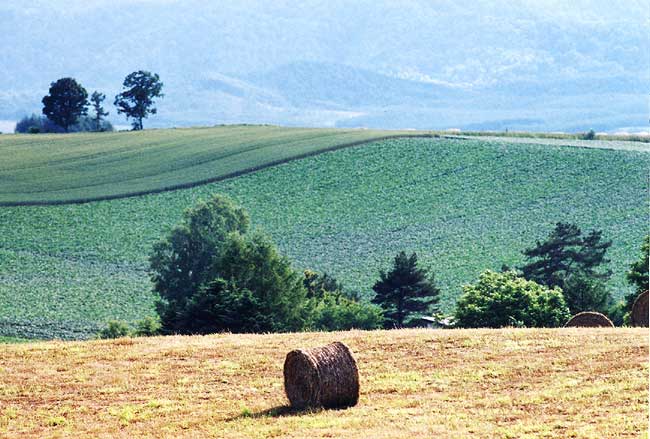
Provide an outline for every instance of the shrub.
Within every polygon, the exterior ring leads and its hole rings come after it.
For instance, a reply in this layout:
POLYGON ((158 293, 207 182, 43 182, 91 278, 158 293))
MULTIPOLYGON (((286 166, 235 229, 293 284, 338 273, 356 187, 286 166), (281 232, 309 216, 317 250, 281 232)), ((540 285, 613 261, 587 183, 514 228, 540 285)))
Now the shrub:
POLYGON ((591 129, 586 133, 581 137, 585 140, 594 140, 596 137, 596 135, 593 129, 591 129))
POLYGON ((362 303, 348 298, 339 293, 326 292, 320 299, 314 301, 309 329, 327 331, 357 329, 363 329, 367 330, 378 329, 382 327, 384 322, 384 317, 382 309, 378 306, 366 303, 362 303))
POLYGON ((130 332, 130 328, 125 322, 114 320, 108 322, 106 327, 101 330, 98 334, 98 338, 103 339, 112 339, 129 336, 130 332))
POLYGON ((515 272, 498 273, 488 270, 481 274, 477 284, 464 286, 463 293, 458 301, 455 315, 458 327, 491 327, 495 328, 510 326, 541 327, 558 327, 563 325, 571 315, 564 299, 562 292, 559 288, 551 289, 517 276, 515 272))
POLYGON ((586 311, 596 311, 604 314, 608 314, 613 304, 611 296, 603 280, 591 278, 584 274, 579 273, 574 275, 571 275, 564 280, 562 287, 563 294, 568 307, 572 315, 586 311))
MULTIPOLYGON (((62 133, 66 131, 54 123, 45 116, 33 114, 30 116, 24 116, 21 120, 17 122, 15 129, 15 133, 27 133, 31 134, 46 133, 62 133)), ((96 131, 96 126, 94 120, 87 116, 83 116, 78 119, 77 123, 69 127, 69 132, 83 132, 96 131)), ((101 123, 100 131, 113 131, 114 129, 110 121, 102 120, 101 123)))
POLYGON ((136 327, 134 334, 136 336, 154 336, 159 334, 161 329, 161 324, 159 318, 150 316, 148 316, 143 319, 137 322, 136 327))

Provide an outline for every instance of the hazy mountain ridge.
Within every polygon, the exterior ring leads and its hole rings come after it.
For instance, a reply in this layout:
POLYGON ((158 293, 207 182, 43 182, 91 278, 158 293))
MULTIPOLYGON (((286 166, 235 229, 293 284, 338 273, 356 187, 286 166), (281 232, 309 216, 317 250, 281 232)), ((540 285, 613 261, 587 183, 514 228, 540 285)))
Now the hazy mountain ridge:
MULTIPOLYGON (((0 119, 13 119, 40 109, 40 101, 51 81, 63 76, 74 76, 89 90, 99 89, 113 97, 127 73, 142 68, 158 72, 165 83, 166 98, 159 103, 159 115, 149 123, 158 126, 244 122, 327 125, 367 125, 387 127, 444 128, 451 126, 500 126, 507 120, 535 120, 530 129, 562 130, 589 129, 615 130, 619 127, 647 126, 647 90, 650 79, 648 56, 650 7, 642 1, 629 1, 622 4, 600 1, 567 3, 558 1, 474 2, 470 9, 451 1, 309 1, 298 4, 286 1, 263 2, 250 0, 221 4, 192 1, 99 0, 89 3, 78 0, 33 1, 27 6, 16 0, 9 0, 0 5, 0 26, 3 30, 0 66, 0 119)), ((112 121, 117 121, 114 108, 110 108, 112 121)))

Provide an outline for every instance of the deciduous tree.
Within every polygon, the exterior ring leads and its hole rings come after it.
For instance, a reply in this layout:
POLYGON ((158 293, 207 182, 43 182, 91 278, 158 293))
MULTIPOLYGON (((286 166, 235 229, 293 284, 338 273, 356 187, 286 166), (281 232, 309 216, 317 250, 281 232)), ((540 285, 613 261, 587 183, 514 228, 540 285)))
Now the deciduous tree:
POLYGON ((154 106, 155 103, 154 98, 164 97, 161 91, 163 86, 158 74, 153 74, 147 71, 140 71, 129 74, 123 82, 124 91, 115 97, 114 105, 118 108, 118 114, 124 113, 127 117, 133 119, 132 125, 134 130, 143 130, 143 125, 142 120, 152 114, 156 114, 157 110, 154 106))
POLYGON ((81 115, 87 115, 88 97, 87 91, 74 79, 69 77, 62 78, 51 84, 48 95, 42 98, 42 102, 44 106, 42 111, 45 116, 68 132, 70 126, 74 125, 81 115))

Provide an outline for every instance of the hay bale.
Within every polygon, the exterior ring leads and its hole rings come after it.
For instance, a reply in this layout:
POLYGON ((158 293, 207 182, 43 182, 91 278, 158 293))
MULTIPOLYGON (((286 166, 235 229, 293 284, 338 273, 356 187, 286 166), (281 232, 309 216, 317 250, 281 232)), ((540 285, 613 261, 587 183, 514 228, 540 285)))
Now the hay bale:
POLYGON ((587 311, 588 312, 581 312, 573 316, 565 325, 565 327, 614 327, 614 325, 608 317, 600 313, 587 311))
POLYGON ((284 379, 285 391, 292 407, 299 409, 323 407, 328 408, 344 408, 356 405, 359 397, 359 376, 356 363, 348 347, 340 342, 335 342, 325 346, 309 349, 301 349, 292 351, 287 354, 284 365, 284 379))
POLYGON ((649 325, 649 305, 648 290, 638 296, 635 301, 632 307, 631 314, 631 321, 633 326, 648 327, 649 325))

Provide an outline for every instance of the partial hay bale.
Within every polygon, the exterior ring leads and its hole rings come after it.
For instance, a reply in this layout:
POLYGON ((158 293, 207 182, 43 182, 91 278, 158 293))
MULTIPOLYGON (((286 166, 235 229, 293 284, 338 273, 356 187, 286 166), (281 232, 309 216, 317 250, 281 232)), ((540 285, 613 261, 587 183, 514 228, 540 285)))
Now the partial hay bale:
POLYGON ((573 316, 565 325, 565 327, 614 327, 614 325, 608 317, 600 313, 587 311, 588 312, 581 312, 573 316))
POLYGON ((631 321, 633 326, 645 327, 649 327, 649 305, 648 290, 638 296, 635 301, 632 307, 631 314, 631 321))
POLYGON ((285 391, 292 407, 299 409, 310 408, 344 408, 356 405, 359 397, 359 376, 356 362, 347 346, 340 342, 335 342, 325 346, 308 349, 301 349, 292 351, 287 354, 284 365, 284 379, 285 391))

